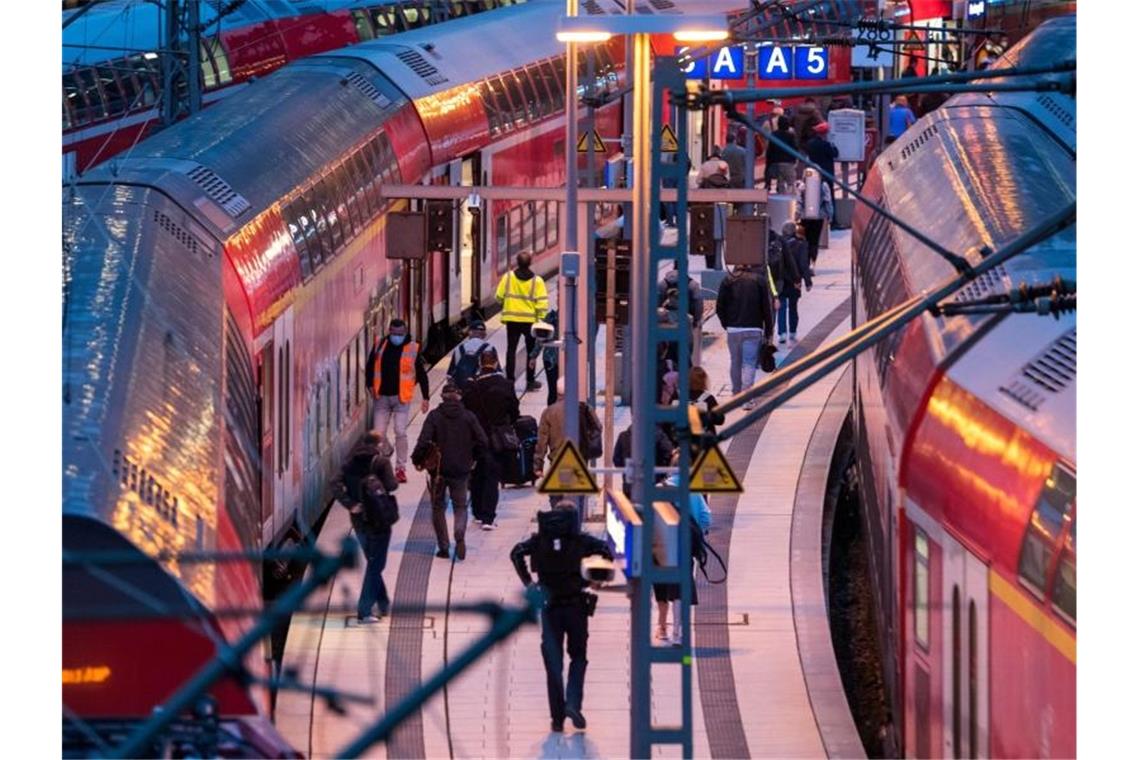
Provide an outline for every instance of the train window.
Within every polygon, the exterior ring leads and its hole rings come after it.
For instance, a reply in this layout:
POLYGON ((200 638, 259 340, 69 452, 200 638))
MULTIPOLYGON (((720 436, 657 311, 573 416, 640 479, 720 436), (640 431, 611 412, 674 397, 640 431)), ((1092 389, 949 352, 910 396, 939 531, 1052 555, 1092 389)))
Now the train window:
POLYGON ((219 38, 216 36, 206 40, 205 45, 209 56, 213 63, 217 73, 217 81, 219 86, 227 84, 232 81, 232 73, 229 66, 228 56, 219 38))
POLYGON ((116 116, 125 113, 129 104, 121 91, 113 68, 109 66, 98 66, 95 71, 105 97, 108 116, 116 116))
POLYGON ((521 127, 525 125, 526 119, 526 110, 525 97, 522 92, 519 82, 513 74, 508 73, 501 78, 511 101, 514 106, 508 111, 511 121, 515 127, 521 127))
POLYGON ((362 346, 364 342, 364 328, 355 336, 353 343, 355 360, 354 361, 353 382, 354 390, 353 394, 354 404, 358 406, 362 401, 362 346))
POLYGON ((374 39, 376 35, 371 21, 366 12, 359 10, 353 10, 352 14, 358 38, 361 42, 374 39))
POLYGON ((312 273, 312 265, 310 261, 303 228, 299 219, 295 204, 288 203, 283 206, 282 215, 287 225, 295 248, 300 260, 303 278, 308 279, 312 273))
POLYGON ((316 198, 317 189, 315 186, 304 193, 305 203, 305 211, 307 219, 306 238, 313 263, 313 271, 317 271, 324 262, 332 257, 332 251, 328 236, 325 217, 316 198))
POLYGON ((977 623, 976 604, 974 599, 970 599, 968 610, 968 715, 968 745, 970 758, 977 758, 978 722, 977 718, 978 702, 978 680, 977 623))
POLYGON ((344 379, 344 390, 342 398, 343 402, 344 415, 346 422, 350 414, 353 405, 352 382, 353 378, 352 367, 352 347, 355 340, 343 350, 341 358, 342 371, 342 375, 344 379))
POLYGON ((218 85, 217 74, 208 49, 205 40, 199 42, 200 52, 200 64, 202 79, 203 89, 208 90, 215 89, 218 85))
POLYGON ((408 29, 414 29, 429 23, 429 9, 426 7, 416 7, 415 5, 409 4, 402 8, 403 13, 408 29))
POLYGON ((542 115, 540 108, 540 98, 527 69, 519 69, 514 72, 514 77, 520 88, 523 92, 525 104, 526 118, 530 121, 537 121, 542 115))
POLYGON ((106 114, 106 107, 93 69, 87 68, 76 70, 76 77, 80 91, 84 93, 86 104, 86 115, 79 121, 88 121, 103 118, 106 114))
POLYGON ((522 239, 523 227, 523 207, 517 206, 510 210, 508 217, 509 221, 508 229, 509 235, 509 258, 513 259, 517 254, 521 252, 523 243, 522 239))
POLYGON ((502 129, 506 130, 514 127, 513 110, 510 98, 502 78, 497 76, 489 78, 488 82, 495 97, 495 103, 499 113, 499 119, 502 129))
POLYGON ((338 197, 340 201, 339 209, 341 218, 345 227, 345 237, 356 234, 362 229, 364 222, 358 203, 356 193, 356 187, 351 172, 351 161, 345 160, 334 171, 332 175, 337 185, 338 197))
POLYGON ((496 217, 496 255, 500 273, 505 270, 503 268, 503 262, 507 261, 509 257, 507 227, 507 217, 505 214, 496 217))
POLYGON ((1052 591, 1052 602, 1054 610, 1075 626, 1076 620, 1076 591, 1075 528, 1066 539, 1065 546, 1062 552, 1055 576, 1052 591))
POLYGON ((65 125, 69 127, 73 124, 81 123, 82 115, 86 108, 83 98, 74 75, 64 75, 62 79, 65 110, 65 125))
POLYGON ((501 130, 501 125, 497 108, 493 100, 493 96, 491 88, 487 81, 483 81, 480 85, 480 96, 488 122, 490 134, 494 136, 498 135, 501 130))
POLYGON ((327 177, 319 180, 315 185, 317 208, 320 219, 318 226, 318 232, 324 232, 327 236, 326 240, 328 257, 335 256, 342 244, 342 229, 337 216, 332 184, 327 177))
POLYGON ((125 60, 126 65, 133 69, 140 88, 140 92, 134 107, 138 108, 150 106, 157 102, 158 84, 155 74, 155 70, 151 67, 148 59, 143 56, 133 56, 125 60))
POLYGON ((560 233, 560 204, 556 201, 547 201, 547 213, 548 217, 547 228, 546 249, 555 248, 558 244, 560 233))
POLYGON ((564 82, 559 79, 551 60, 547 60, 538 65, 550 96, 550 114, 559 111, 564 107, 564 82))
POLYGON ((362 148, 350 159, 356 170, 358 193, 361 197, 362 206, 367 210, 369 219, 373 218, 378 212, 380 207, 378 196, 373 185, 373 173, 368 158, 366 148, 362 148))
POLYGON ((371 17, 377 36, 383 36, 392 34, 398 31, 393 13, 391 9, 385 8, 370 8, 371 17))
POLYGON ((324 409, 325 423, 326 443, 331 447, 333 436, 333 383, 330 371, 326 371, 324 380, 325 392, 325 404, 324 409))
POLYGON ((1051 560, 1055 554, 1057 540, 1066 521, 1070 521, 1076 494, 1075 476, 1059 467, 1054 466, 1052 473, 1046 480, 1031 518, 1023 541, 1019 563, 1019 578, 1021 582, 1043 599, 1047 585, 1047 576, 1051 560))
POLYGON ((452 18, 458 18, 467 14, 467 9, 465 3, 460 0, 453 0, 450 4, 450 14, 452 18))
POLYGON ((952 681, 951 704, 952 736, 953 758, 962 758, 961 747, 961 647, 961 624, 960 597, 959 586, 955 584, 952 591, 951 623, 952 627, 952 681))
POLYGON ((914 571, 914 603, 915 637, 916 643, 924 650, 929 651, 929 622, 930 618, 929 607, 930 578, 929 561, 929 543, 925 533, 916 529, 914 554, 915 558, 914 571))

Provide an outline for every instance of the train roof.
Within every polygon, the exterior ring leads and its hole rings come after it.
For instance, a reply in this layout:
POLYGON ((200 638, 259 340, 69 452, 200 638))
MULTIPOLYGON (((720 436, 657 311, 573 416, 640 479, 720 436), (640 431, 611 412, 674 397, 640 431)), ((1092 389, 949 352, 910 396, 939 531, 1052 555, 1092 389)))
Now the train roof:
MULTIPOLYGON (((413 100, 452 89, 456 86, 506 72, 531 62, 563 53, 566 47, 554 38, 558 21, 565 13, 565 3, 560 0, 532 0, 523 6, 489 12, 457 19, 445 25, 431 26, 325 53, 323 57, 350 57, 368 61, 387 76, 413 100), (509 35, 502 35, 503 12, 510 12, 509 35), (497 44, 487 44, 493 38, 497 44)), ((656 0, 650 5, 638 4, 638 13, 649 15, 687 15, 728 13, 744 6, 743 0, 696 0, 682 3, 671 0, 656 0)), ((626 8, 616 0, 592 0, 581 8, 584 15, 623 15, 626 8)))

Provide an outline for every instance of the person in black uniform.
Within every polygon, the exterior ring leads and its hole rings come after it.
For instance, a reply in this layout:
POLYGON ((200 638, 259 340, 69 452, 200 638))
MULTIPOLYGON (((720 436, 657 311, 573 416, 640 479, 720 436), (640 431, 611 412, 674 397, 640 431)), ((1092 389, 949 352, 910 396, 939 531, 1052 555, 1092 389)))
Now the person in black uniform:
POLYGON ((510 558, 523 584, 529 586, 534 582, 523 558, 529 556, 531 565, 548 597, 541 615, 542 640, 541 649, 546 672, 548 696, 553 731, 562 732, 565 717, 570 717, 575 728, 586 729, 586 721, 582 711, 584 684, 587 661, 588 618, 598 597, 583 591, 589 585, 582 577, 580 566, 583 558, 594 554, 613 560, 611 549, 602 541, 580 531, 576 504, 564 499, 551 512, 538 512, 539 531, 513 547, 510 558), (563 638, 570 658, 568 678, 564 690, 563 665, 563 638))

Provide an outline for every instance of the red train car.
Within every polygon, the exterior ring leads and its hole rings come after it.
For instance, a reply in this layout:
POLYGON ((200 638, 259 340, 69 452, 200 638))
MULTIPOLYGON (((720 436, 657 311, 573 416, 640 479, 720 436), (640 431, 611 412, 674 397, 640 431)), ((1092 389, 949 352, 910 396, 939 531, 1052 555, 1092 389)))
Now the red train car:
MULTIPOLYGON (((907 757, 1073 757, 1076 749, 1076 319, 1072 313, 1056 319, 1029 314, 925 316, 856 360, 857 469, 870 542, 886 680, 907 757)), ((976 260, 983 246, 996 249, 1075 198, 1075 100, 1055 93, 997 93, 957 97, 922 119, 876 160, 863 192, 945 245, 976 260)), ((863 207, 854 224, 853 319, 859 325, 954 274, 949 263, 863 207)), ((962 290, 954 299, 960 303, 1060 278, 1076 280, 1075 230, 1069 229, 1030 249, 962 290)), ((999 65, 1043 65, 1075 56, 1075 19, 1050 20, 1009 52, 999 65)))

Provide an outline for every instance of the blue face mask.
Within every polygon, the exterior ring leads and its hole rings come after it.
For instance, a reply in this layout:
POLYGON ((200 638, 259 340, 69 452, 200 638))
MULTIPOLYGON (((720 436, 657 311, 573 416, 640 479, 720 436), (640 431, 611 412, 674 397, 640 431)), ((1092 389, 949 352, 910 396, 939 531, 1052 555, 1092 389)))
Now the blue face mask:
POLYGON ((399 346, 403 344, 407 336, 401 335, 391 335, 390 338, 391 343, 396 346, 399 346))

